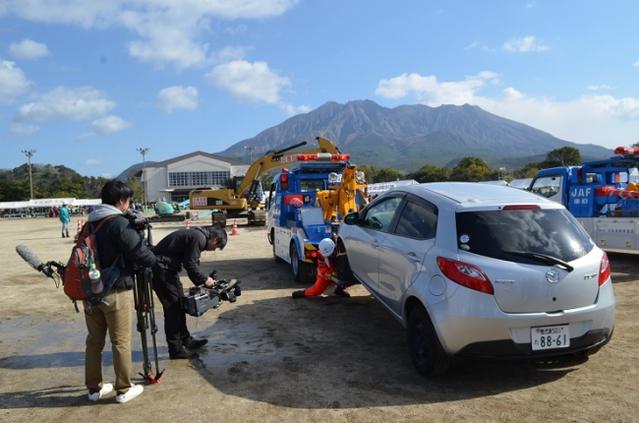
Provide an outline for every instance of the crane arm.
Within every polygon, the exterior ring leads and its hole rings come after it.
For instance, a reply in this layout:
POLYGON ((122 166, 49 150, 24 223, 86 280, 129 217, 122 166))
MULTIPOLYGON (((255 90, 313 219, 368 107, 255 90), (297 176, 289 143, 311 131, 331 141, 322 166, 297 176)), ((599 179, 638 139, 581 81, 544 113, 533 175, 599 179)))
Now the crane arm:
POLYGON ((314 149, 305 150, 296 152, 290 155, 285 155, 284 153, 298 147, 306 144, 306 141, 275 152, 269 152, 253 163, 248 169, 242 182, 235 192, 237 198, 244 196, 251 187, 254 181, 256 181, 263 175, 274 168, 281 167, 297 161, 295 156, 299 154, 331 153, 332 154, 339 153, 338 147, 331 141, 322 137, 316 137, 319 146, 314 149))

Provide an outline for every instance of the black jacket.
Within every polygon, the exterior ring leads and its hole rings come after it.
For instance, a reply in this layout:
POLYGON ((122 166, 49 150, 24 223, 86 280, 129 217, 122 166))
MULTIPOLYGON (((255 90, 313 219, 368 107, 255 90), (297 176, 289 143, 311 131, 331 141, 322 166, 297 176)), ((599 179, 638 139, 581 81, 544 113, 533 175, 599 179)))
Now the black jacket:
POLYGON ((208 277, 199 270, 199 260, 202 251, 206 250, 207 244, 210 238, 210 233, 205 228, 195 227, 190 229, 181 229, 173 232, 164 238, 153 248, 153 252, 157 255, 160 262, 160 266, 171 272, 178 273, 182 270, 182 265, 187 272, 189 279, 196 285, 201 285, 205 283, 208 277))
MULTIPOLYGON (((109 267, 120 257, 123 259, 120 268, 120 276, 114 285, 114 289, 131 289, 133 286, 133 275, 136 269, 143 267, 153 267, 156 262, 156 257, 146 245, 143 238, 125 216, 118 215, 105 222, 96 234, 96 240, 101 269, 109 267)), ((90 223, 97 227, 100 221, 90 223)))

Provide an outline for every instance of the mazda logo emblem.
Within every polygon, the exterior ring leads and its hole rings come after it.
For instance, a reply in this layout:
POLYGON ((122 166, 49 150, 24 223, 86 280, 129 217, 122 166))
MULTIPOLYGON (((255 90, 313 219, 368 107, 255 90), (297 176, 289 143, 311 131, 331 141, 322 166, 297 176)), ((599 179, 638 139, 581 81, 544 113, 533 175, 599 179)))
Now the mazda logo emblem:
POLYGON ((546 280, 550 283, 555 283, 559 282, 559 278, 560 274, 558 270, 556 269, 552 269, 548 271, 547 271, 545 275, 546 280))

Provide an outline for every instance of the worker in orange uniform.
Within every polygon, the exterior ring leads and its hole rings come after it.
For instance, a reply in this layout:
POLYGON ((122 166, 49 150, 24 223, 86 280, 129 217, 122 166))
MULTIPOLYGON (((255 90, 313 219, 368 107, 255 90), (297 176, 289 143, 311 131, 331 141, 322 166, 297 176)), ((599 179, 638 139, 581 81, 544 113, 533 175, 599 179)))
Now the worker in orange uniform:
POLYGON ((325 238, 319 243, 318 247, 320 255, 317 260, 317 274, 315 282, 313 286, 305 290, 297 290, 292 293, 292 298, 298 298, 318 296, 322 294, 329 286, 334 284, 338 286, 335 290, 335 295, 343 297, 351 297, 337 282, 336 271, 333 255, 335 251, 335 244, 333 240, 329 238, 325 238))

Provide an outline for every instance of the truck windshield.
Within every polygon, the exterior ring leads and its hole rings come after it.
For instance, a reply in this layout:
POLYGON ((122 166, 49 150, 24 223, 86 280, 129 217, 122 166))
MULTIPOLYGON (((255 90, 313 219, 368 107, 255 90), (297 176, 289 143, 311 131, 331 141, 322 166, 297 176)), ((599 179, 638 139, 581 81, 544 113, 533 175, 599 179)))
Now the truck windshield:
POLYGON ((562 209, 533 210, 458 212, 456 218, 458 249, 485 256, 511 261, 533 264, 539 264, 539 260, 525 254, 512 254, 508 252, 531 253, 552 257, 565 262, 569 262, 583 256, 593 249, 593 244, 588 235, 570 213, 562 209))
POLYGON ((300 184, 301 192, 314 192, 319 191, 324 189, 324 180, 320 179, 302 179, 301 181, 300 179, 300 184))

